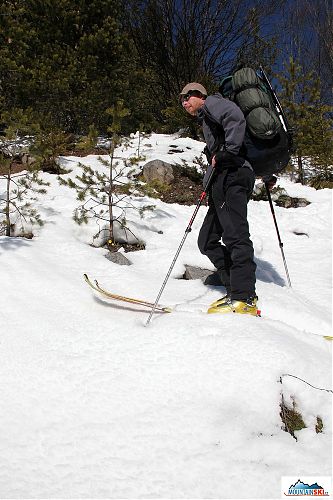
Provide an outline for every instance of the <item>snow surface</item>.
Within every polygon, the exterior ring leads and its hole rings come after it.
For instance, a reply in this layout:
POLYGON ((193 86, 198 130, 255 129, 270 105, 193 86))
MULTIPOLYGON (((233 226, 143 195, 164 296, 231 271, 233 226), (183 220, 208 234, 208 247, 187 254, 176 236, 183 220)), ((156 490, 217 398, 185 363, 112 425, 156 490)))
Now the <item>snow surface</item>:
MULTIPOLYGON (((238 315, 206 315, 207 306, 223 294, 223 287, 207 287, 201 281, 180 281, 186 263, 213 269, 208 259, 200 254, 196 244, 198 232, 207 208, 201 207, 160 302, 175 308, 172 314, 155 313, 149 327, 145 326, 149 312, 128 304, 105 300, 93 292, 82 280, 85 272, 113 292, 154 301, 195 208, 135 197, 131 201, 138 206, 153 202, 157 208, 142 219, 134 210, 128 212, 130 227, 146 244, 146 250, 128 253, 132 266, 120 266, 107 260, 105 249, 90 246, 97 225, 77 226, 71 218, 77 203, 74 191, 59 185, 55 176, 42 174, 52 184, 38 205, 46 226, 34 230, 34 240, 0 237, 1 281, 1 317, 0 498, 279 498, 281 476, 331 475, 332 393, 315 389, 298 379, 283 374, 294 375, 319 388, 332 389, 331 342, 322 337, 331 334, 331 191, 319 191, 282 179, 278 182, 290 195, 306 197, 311 203, 308 207, 293 209, 275 208, 292 283, 292 289, 287 288, 282 259, 268 203, 250 201, 249 218, 257 265, 257 289, 263 318, 238 315), (281 392, 289 406, 294 400, 308 428, 296 432, 297 440, 283 430, 280 415, 281 392), (315 433, 316 416, 323 418, 323 433, 315 433)), ((203 144, 192 140, 154 134, 143 141, 143 152, 148 160, 156 158, 176 163, 185 158, 191 164, 194 157, 200 154, 203 144), (180 146, 184 153, 167 154, 171 144, 180 146)), ((66 157, 61 162, 78 174, 77 161, 97 167, 100 163, 95 155, 84 158, 66 157)), ((138 139, 135 135, 129 149, 118 152, 125 157, 135 153, 138 139)), ((6 188, 1 180, 0 193, 6 188)))

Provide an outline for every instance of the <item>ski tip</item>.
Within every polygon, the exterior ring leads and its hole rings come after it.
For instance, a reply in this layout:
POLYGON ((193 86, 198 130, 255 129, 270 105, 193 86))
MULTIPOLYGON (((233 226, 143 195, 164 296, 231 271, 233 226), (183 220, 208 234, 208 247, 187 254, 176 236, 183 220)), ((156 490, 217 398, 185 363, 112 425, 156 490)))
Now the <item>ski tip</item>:
POLYGON ((330 341, 332 341, 333 340, 333 336, 329 336, 327 335, 328 336, 323 336, 324 339, 330 341))
POLYGON ((163 307, 163 309, 162 310, 167 313, 171 313, 172 312, 172 308, 168 307, 163 307))

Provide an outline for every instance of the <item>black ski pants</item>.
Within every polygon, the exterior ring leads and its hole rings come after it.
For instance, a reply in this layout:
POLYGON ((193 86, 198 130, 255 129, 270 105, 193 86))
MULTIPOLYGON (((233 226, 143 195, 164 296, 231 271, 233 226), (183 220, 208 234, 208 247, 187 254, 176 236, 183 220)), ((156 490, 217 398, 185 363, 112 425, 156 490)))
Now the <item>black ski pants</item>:
POLYGON ((217 269, 223 283, 232 299, 244 301, 255 294, 255 278, 256 265, 254 261, 254 251, 250 236, 247 215, 247 205, 254 186, 255 177, 253 171, 249 167, 229 168, 216 173, 209 191, 209 208, 201 228, 198 239, 198 245, 201 252, 208 257, 217 269), (221 245, 221 237, 223 242, 221 245))

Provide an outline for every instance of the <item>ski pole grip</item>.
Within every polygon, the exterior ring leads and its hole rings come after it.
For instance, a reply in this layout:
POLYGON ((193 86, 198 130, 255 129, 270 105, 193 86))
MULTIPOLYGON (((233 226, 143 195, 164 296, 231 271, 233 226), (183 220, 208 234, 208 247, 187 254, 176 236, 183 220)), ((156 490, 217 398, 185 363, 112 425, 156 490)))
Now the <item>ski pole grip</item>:
POLYGON ((206 182, 203 187, 205 195, 206 193, 207 195, 207 191, 211 183, 213 177, 215 173, 215 166, 210 164, 208 167, 209 168, 210 166, 211 170, 209 174, 206 182))

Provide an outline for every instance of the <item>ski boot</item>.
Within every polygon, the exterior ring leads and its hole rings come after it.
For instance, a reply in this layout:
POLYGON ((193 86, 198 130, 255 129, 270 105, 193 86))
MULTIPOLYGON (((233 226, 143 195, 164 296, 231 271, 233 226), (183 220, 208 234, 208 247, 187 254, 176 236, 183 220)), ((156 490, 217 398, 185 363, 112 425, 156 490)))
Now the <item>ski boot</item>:
POLYGON ((223 304, 229 300, 230 300, 230 295, 228 294, 226 294, 211 304, 210 307, 211 308, 217 307, 223 304))
POLYGON ((234 313, 245 314, 249 314, 255 316, 260 316, 260 312, 257 308, 257 297, 252 297, 244 301, 236 300, 232 300, 230 297, 226 296, 212 304, 209 308, 207 312, 210 314, 215 313, 221 313, 221 314, 233 312, 234 313))

